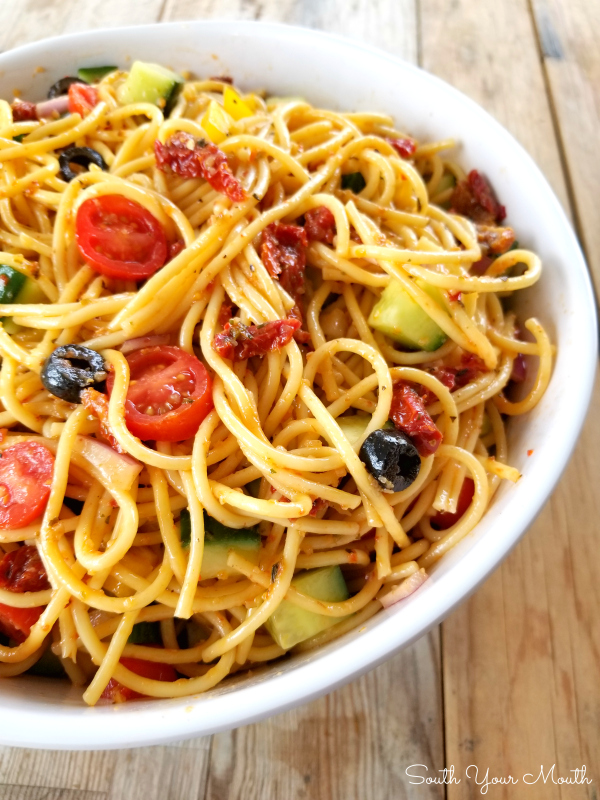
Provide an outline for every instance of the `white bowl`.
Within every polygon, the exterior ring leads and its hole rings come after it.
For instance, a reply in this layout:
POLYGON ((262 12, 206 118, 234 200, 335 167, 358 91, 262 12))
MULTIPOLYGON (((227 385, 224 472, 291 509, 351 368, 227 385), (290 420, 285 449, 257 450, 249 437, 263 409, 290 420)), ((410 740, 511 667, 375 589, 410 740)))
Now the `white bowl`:
POLYGON ((564 213, 543 175, 525 151, 498 123, 472 101, 438 79, 381 51, 330 35, 272 24, 219 21, 164 24, 89 32, 35 43, 0 55, 0 96, 10 99, 17 88, 25 99, 43 99, 50 84, 80 66, 116 63, 125 68, 135 59, 154 61, 205 76, 230 73, 244 89, 264 88, 276 95, 301 94, 317 105, 343 110, 374 110, 391 113, 400 126, 424 141, 452 137, 462 143, 460 158, 464 165, 486 172, 503 203, 522 243, 541 254, 545 269, 540 283, 520 297, 522 315, 539 315, 559 348, 552 379, 544 398, 531 415, 510 423, 510 461, 524 473, 517 486, 503 484, 486 516, 473 532, 436 565, 428 582, 413 596, 374 617, 361 628, 322 649, 274 664, 251 677, 233 678, 205 695, 172 700, 141 701, 118 706, 86 708, 79 693, 64 682, 22 677, 0 681, 0 744, 73 749, 119 748, 168 742, 247 724, 319 696, 371 669, 433 627, 478 586, 517 542, 542 507, 566 465, 588 408, 596 362, 596 316, 592 290, 583 256, 564 213))

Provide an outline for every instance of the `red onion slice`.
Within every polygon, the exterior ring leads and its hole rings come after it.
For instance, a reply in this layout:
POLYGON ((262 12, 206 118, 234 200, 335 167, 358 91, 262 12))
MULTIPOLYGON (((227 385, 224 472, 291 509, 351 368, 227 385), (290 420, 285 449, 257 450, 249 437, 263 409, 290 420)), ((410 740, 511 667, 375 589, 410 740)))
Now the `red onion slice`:
POLYGON ((424 569, 420 569, 418 572, 414 573, 403 581, 388 593, 379 599, 384 608, 386 608, 407 597, 413 593, 424 583, 428 576, 424 569))
POLYGON ((61 96, 40 102, 36 104, 36 110, 38 118, 39 119, 52 116, 56 113, 60 115, 67 112, 69 109, 69 100, 68 95, 61 95, 61 96))
POLYGON ((126 355, 137 350, 148 347, 167 345, 170 343, 170 337, 167 333, 162 335, 149 335, 136 338, 125 341, 121 346, 120 350, 123 355, 126 355))
POLYGON ((117 453, 114 449, 102 442, 87 436, 78 435, 73 449, 86 459, 98 472, 104 481, 110 486, 125 491, 129 490, 142 469, 142 464, 129 455, 117 453))

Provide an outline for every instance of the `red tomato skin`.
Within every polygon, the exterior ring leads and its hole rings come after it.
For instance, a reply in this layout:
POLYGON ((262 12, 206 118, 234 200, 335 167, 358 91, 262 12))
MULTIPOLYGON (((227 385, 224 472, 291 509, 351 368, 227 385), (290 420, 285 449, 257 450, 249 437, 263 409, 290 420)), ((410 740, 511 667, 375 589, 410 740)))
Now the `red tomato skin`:
POLYGON ((129 280, 142 280, 151 276, 166 262, 168 249, 165 233, 158 220, 141 205, 120 195, 103 195, 85 200, 78 210, 76 220, 76 241, 81 255, 94 270, 111 278, 129 280))
MULTIPOLYGON (((134 351, 127 356, 130 369, 130 380, 136 382, 129 389, 125 406, 125 416, 127 427, 132 434, 143 440, 172 441, 182 441, 193 436, 203 420, 213 408, 212 391, 212 382, 204 365, 195 357, 177 347, 169 346, 157 346, 134 351), (147 414, 139 410, 138 405, 145 406, 165 402, 181 375, 185 376, 181 383, 189 385, 193 380, 193 390, 182 399, 177 407, 162 413, 147 414)), ((109 398, 114 384, 114 376, 110 373, 106 381, 109 398)))
POLYGON ((466 477, 463 483, 457 504, 457 513, 439 512, 431 518, 430 523, 435 530, 446 530, 455 524, 465 513, 471 504, 474 494, 474 482, 471 478, 466 477))
POLYGON ((70 85, 68 92, 69 104, 69 111, 72 113, 77 113, 84 117, 96 106, 99 100, 98 90, 93 87, 82 83, 74 83, 70 85))
MULTIPOLYGON (((122 657, 119 662, 128 669, 136 674, 148 678, 168 682, 172 682, 177 680, 177 674, 175 670, 171 665, 134 658, 126 657, 122 657)), ((112 677, 103 692, 101 697, 115 703, 125 702, 132 699, 141 698, 145 696, 121 684, 112 677)))
POLYGON ((223 332, 216 335, 213 341, 213 349, 223 357, 235 362, 240 361, 256 356, 264 356, 268 351, 279 350, 290 342, 302 324, 299 320, 292 317, 265 323, 261 325, 253 325, 247 326, 235 319, 225 324, 223 332))
POLYGON ((34 441, 24 441, 11 446, 4 451, 0 460, 0 529, 13 529, 26 526, 38 517, 43 510, 48 499, 54 468, 54 456, 46 446, 34 441))
POLYGON ((44 611, 44 607, 22 608, 17 608, 0 603, 0 632, 5 634, 19 643, 25 641, 28 637, 31 629, 44 611))
POLYGON ((333 214, 326 206, 321 206, 310 210, 305 213, 305 223, 304 228, 309 241, 320 241, 328 244, 332 244, 336 231, 335 219, 333 214))
POLYGON ((6 553, 0 561, 0 588, 17 593, 42 591, 50 587, 45 568, 36 547, 32 545, 25 545, 13 551, 6 553))

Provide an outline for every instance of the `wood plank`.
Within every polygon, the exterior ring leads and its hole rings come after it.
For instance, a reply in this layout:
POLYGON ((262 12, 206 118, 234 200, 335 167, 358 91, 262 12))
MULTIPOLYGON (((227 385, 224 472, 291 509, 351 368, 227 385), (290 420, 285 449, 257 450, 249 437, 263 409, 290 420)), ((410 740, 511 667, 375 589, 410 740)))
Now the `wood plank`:
POLYGON ((118 0, 62 0, 55 2, 45 0, 19 0, 19 2, 0 2, 0 50, 6 50, 22 44, 65 33, 124 25, 148 23, 157 21, 164 0, 144 0, 144 3, 130 3, 118 0))
MULTIPOLYGON (((586 685, 586 707, 592 719, 595 712, 596 730, 583 732, 575 679, 580 671, 576 665, 584 653, 591 659, 598 651, 590 620, 599 611, 597 594, 584 595, 574 586, 589 586, 591 565, 599 547, 587 534, 588 520, 597 518, 599 502, 590 478, 600 425, 590 419, 575 458, 540 518, 497 573, 443 625, 443 651, 446 724, 446 764, 454 764, 459 775, 471 764, 479 766, 479 779, 488 767, 490 776, 515 776, 519 785, 494 787, 496 798, 592 798, 587 786, 559 786, 549 783, 523 784, 523 775, 556 766, 554 776, 573 776, 569 771, 586 763, 589 775, 598 780, 597 748, 598 686, 586 685), (596 749, 593 756, 585 742, 589 734, 596 749), (586 537, 585 550, 580 537, 586 537)), ((483 105, 515 135, 538 162, 568 210, 567 193, 543 74, 536 53, 535 31, 525 0, 473 4, 460 0, 450 6, 440 0, 422 6, 423 65, 457 86, 483 105)), ((448 800, 477 797, 481 789, 471 780, 447 787, 448 800)))
POLYGON ((589 262, 597 290, 600 285, 600 229, 597 223, 597 195, 600 184, 600 161, 597 150, 598 131, 600 127, 600 55, 597 48, 600 35, 600 4, 585 0, 532 0, 543 61, 552 95, 561 140, 572 186, 576 216, 580 234, 589 262))
POLYGON ((48 789, 44 787, 34 787, 14 786, 2 786, 2 800, 106 800, 106 794, 97 792, 56 789, 48 789))
POLYGON ((443 768, 443 748, 440 719, 441 706, 438 635, 435 631, 361 679, 313 703, 251 726, 214 736, 206 800, 269 800, 273 798, 309 798, 313 800, 409 800, 441 800, 444 796, 443 786, 413 786, 408 784, 404 769, 413 764, 428 764, 432 773, 443 768))
POLYGON ((124 750, 112 754, 115 763, 113 778, 106 800, 184 800, 204 797, 208 771, 210 739, 205 738, 202 747, 174 747, 170 746, 139 748, 132 750, 124 750))
POLYGON ((221 19, 257 19, 273 22, 280 22, 318 29, 342 35, 375 45, 413 62, 417 61, 416 6, 414 0, 355 0, 350 6, 346 0, 321 0, 317 2, 304 2, 300 0, 221 0, 217 3, 212 0, 166 0, 162 16, 163 20, 206 19, 213 17, 221 19))
POLYGON ((0 798, 6 785, 18 785, 32 787, 42 787, 69 790, 95 791, 102 793, 108 792, 112 781, 115 757, 113 753, 107 751, 91 752, 80 752, 37 750, 3 747, 0 750, 0 798))

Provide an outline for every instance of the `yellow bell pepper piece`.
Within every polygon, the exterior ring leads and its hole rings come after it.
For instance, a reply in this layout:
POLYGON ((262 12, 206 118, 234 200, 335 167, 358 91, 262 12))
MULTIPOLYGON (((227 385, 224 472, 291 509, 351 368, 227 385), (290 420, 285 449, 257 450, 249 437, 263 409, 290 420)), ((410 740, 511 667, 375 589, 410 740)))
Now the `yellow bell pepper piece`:
POLYGON ((230 129, 233 123, 233 118, 214 100, 210 102, 206 112, 201 121, 201 125, 208 137, 213 143, 218 144, 222 143, 227 138, 230 129))
POLYGON ((225 111, 236 121, 253 115, 253 111, 249 104, 242 100, 238 94, 233 88, 228 86, 224 89, 223 98, 225 111))

